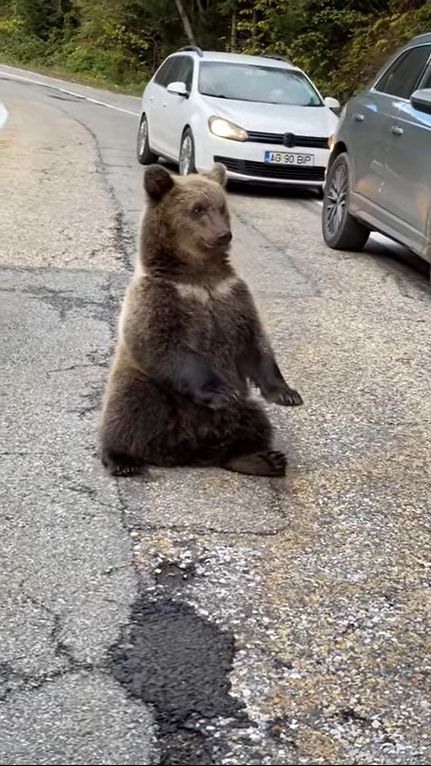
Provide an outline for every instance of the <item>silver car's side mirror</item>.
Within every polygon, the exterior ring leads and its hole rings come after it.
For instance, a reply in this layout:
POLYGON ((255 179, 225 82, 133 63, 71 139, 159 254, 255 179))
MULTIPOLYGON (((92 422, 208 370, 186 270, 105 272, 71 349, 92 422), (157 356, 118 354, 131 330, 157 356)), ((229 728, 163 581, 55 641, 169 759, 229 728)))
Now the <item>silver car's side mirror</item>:
POLYGON ((188 92, 185 83, 180 81, 176 81, 168 84, 167 89, 168 92, 182 97, 188 97, 188 92))
POLYGON ((414 91, 410 98, 410 102, 415 109, 419 111, 427 114, 431 114, 431 89, 421 89, 414 91))

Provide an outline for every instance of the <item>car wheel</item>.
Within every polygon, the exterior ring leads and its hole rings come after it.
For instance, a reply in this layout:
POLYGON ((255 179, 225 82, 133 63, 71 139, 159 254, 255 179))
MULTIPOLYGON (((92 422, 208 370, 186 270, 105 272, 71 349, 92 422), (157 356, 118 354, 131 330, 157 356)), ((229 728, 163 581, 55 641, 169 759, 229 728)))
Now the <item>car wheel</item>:
POLYGON ((149 135, 147 119, 145 115, 142 115, 138 130, 137 145, 137 153, 138 161, 143 165, 149 165, 157 162, 158 158, 157 155, 152 152, 149 145, 149 135))
POLYGON ((179 175, 185 176, 196 172, 195 163, 195 153, 193 136, 191 131, 188 127, 184 132, 181 144, 179 162, 179 175))
POLYGON ((348 158, 346 153, 342 153, 334 161, 328 173, 324 192, 322 218, 322 230, 325 241, 328 246, 334 249, 359 251, 363 249, 371 232, 348 212, 350 192, 350 167, 348 158))

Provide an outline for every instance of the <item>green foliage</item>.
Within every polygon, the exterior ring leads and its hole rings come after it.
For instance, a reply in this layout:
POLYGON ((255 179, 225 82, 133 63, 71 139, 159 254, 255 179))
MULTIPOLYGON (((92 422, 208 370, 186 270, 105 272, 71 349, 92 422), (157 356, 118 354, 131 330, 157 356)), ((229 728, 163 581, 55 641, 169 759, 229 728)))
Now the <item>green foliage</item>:
MULTIPOLYGON (((426 4, 415 10, 396 10, 396 3, 391 3, 393 12, 382 18, 365 17, 362 23, 355 31, 348 44, 343 49, 335 79, 335 83, 341 96, 346 98, 359 90, 373 78, 392 52, 415 36, 431 30, 431 4, 426 4)), ((398 7, 404 5, 400 3, 398 7)))
POLYGON ((13 5, 15 17, 21 20, 26 31, 31 35, 44 40, 48 39, 53 31, 62 27, 65 21, 67 14, 71 12, 72 4, 72 0, 15 0, 13 5))
POLYGON ((18 62, 25 64, 40 61, 43 56, 45 48, 43 41, 38 37, 27 34, 25 29, 24 22, 13 15, 11 18, 0 19, 0 56, 3 52, 5 59, 18 62))
POLYGON ((344 99, 362 87, 375 73, 393 50, 416 34, 431 30, 431 3, 421 0, 112 0, 0 0, 0 59, 36 66, 59 68, 73 75, 123 87, 140 86, 169 52, 190 41, 190 32, 202 47, 256 53, 270 52, 285 55, 307 71, 325 95, 334 95, 344 99))

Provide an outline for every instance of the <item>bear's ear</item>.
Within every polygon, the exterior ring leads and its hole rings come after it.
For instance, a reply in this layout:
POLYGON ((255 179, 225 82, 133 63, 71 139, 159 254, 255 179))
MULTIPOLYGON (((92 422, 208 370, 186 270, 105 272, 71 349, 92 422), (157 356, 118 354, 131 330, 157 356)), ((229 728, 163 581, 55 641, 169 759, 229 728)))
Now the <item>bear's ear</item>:
POLYGON ((206 174, 208 178, 218 183, 223 187, 225 187, 227 183, 227 173, 226 169, 224 165, 220 163, 215 163, 212 170, 206 174))
POLYGON ((153 201, 158 202, 174 187, 174 180, 170 173, 161 165, 151 165, 146 170, 144 176, 144 188, 148 195, 153 201))

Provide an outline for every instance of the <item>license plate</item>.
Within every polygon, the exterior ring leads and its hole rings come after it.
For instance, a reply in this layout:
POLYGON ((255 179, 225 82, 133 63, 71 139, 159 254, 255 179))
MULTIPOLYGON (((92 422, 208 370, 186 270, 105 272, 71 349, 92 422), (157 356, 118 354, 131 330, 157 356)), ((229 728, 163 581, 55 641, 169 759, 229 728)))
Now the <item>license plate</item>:
POLYGON ((265 163, 272 164, 302 166, 314 166, 314 155, 282 152, 266 151, 264 157, 265 163))

